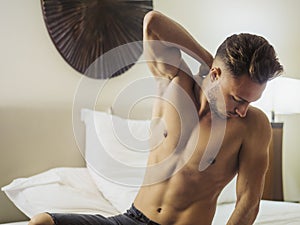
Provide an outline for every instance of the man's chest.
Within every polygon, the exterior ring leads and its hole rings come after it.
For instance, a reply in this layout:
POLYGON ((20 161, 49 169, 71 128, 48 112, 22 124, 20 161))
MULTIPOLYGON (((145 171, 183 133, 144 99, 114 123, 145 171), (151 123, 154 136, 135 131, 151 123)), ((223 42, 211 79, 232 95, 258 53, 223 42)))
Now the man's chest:
POLYGON ((215 130, 202 127, 196 135, 192 135, 191 138, 183 151, 182 155, 185 159, 187 167, 194 171, 197 171, 201 173, 208 173, 212 176, 215 176, 220 178, 229 176, 237 171, 239 158, 239 154, 242 144, 243 140, 242 135, 238 135, 244 132, 228 128, 221 131, 217 129, 215 130))
MULTIPOLYGON (((188 129, 171 129, 168 125, 168 120, 160 119, 157 123, 152 125, 151 146, 155 155, 156 162, 161 161, 170 157, 175 156, 180 160, 177 161, 178 165, 177 167, 181 167, 189 163, 194 170, 195 164, 199 172, 203 171, 209 168, 217 168, 216 170, 222 170, 226 169, 233 170, 236 166, 238 162, 238 154, 244 138, 244 132, 242 127, 235 123, 220 120, 216 121, 207 121, 203 120, 199 121, 192 127, 188 129)), ((181 128, 180 124, 177 128, 181 128)))

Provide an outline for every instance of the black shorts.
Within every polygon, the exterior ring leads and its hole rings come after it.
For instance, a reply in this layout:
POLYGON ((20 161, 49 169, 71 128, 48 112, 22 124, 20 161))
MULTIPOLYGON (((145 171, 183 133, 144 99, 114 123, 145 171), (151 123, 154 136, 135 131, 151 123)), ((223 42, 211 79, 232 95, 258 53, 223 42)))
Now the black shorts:
POLYGON ((48 213, 52 218, 55 223, 55 225, 147 225, 159 225, 159 224, 153 221, 152 221, 148 218, 132 204, 131 208, 125 213, 110 217, 105 217, 101 215, 95 214, 97 215, 83 214, 75 214, 55 213, 48 213))

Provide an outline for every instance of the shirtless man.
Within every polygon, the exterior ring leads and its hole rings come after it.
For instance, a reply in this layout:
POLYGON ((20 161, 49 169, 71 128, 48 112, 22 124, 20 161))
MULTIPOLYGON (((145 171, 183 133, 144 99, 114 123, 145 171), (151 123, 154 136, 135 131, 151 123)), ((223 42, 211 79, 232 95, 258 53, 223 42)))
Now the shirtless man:
POLYGON ((55 220, 56 225, 114 224, 207 225, 211 224, 215 213, 218 196, 226 184, 238 173, 236 190, 237 198, 236 206, 227 224, 234 225, 253 224, 258 212, 264 184, 264 179, 268 164, 268 147, 271 135, 271 131, 269 121, 261 111, 248 104, 259 99, 264 90, 268 80, 282 73, 282 67, 279 63, 272 46, 263 37, 247 34, 233 35, 225 40, 218 49, 215 58, 194 40, 188 32, 180 25, 158 12, 152 11, 145 16, 144 25, 145 52, 148 58, 149 67, 157 81, 159 97, 153 106, 152 135, 150 141, 152 151, 150 152, 145 180, 131 208, 124 214, 108 218, 97 215, 64 215, 43 213, 32 218, 29 225, 53 225, 55 220), (202 63, 202 70, 207 64, 208 72, 206 76, 193 75, 181 56, 181 50, 186 52, 202 63))

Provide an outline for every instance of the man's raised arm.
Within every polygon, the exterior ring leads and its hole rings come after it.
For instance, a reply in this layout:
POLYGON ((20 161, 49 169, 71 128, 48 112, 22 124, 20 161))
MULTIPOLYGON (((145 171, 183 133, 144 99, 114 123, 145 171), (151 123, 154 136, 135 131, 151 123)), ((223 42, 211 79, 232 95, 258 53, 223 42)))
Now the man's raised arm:
POLYGON ((175 76, 182 63, 181 53, 180 50, 184 51, 202 64, 206 64, 210 68, 213 61, 212 55, 207 51, 194 39, 190 33, 179 24, 159 12, 153 11, 147 13, 144 19, 144 47, 147 59, 149 60, 149 67, 155 75, 163 76, 171 78, 175 76))

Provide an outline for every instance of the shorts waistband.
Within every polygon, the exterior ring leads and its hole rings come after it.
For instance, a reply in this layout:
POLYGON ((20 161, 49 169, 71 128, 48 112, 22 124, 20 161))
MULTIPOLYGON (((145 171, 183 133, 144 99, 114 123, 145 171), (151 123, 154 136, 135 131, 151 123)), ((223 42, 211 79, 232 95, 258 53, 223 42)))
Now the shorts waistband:
POLYGON ((141 222, 143 222, 147 224, 148 225, 161 225, 151 220, 146 216, 132 204, 130 210, 129 208, 125 214, 125 215, 129 215, 127 216, 132 217, 141 222))

